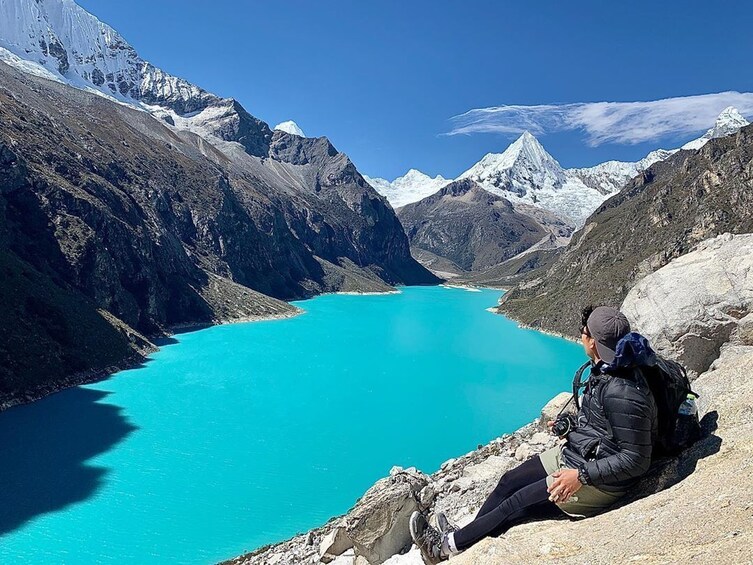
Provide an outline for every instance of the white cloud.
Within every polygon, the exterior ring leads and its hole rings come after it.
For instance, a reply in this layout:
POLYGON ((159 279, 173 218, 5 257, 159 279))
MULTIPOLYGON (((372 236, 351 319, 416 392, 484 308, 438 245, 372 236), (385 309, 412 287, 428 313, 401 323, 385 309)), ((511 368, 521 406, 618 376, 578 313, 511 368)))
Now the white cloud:
POLYGON ((721 111, 728 106, 734 106, 745 117, 753 116, 753 93, 727 92, 639 102, 606 102, 539 105, 511 105, 474 109, 451 118, 452 128, 446 135, 486 133, 519 134, 526 130, 536 135, 566 131, 583 131, 588 145, 597 146, 606 143, 635 144, 659 139, 668 136, 678 136, 700 132, 710 128, 721 111))

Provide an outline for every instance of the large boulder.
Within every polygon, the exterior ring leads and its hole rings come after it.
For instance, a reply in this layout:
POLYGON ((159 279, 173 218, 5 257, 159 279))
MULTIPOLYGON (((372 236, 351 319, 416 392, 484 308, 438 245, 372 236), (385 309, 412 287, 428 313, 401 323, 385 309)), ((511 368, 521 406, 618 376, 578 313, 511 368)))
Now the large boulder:
POLYGON ((419 502, 421 498, 420 494, 429 481, 428 476, 412 468, 406 469, 396 467, 391 471, 390 476, 379 480, 368 490, 344 519, 345 530, 355 549, 355 555, 363 557, 372 565, 381 564, 393 555, 410 546, 409 519, 414 510, 424 510, 419 502))
POLYGON ((739 235, 725 234, 701 243, 697 250, 675 260, 666 266, 641 280, 628 294, 621 309, 633 323, 633 327, 648 337, 658 352, 682 363, 694 377, 706 370, 719 355, 720 348, 736 331, 742 320, 746 320, 740 333, 745 336, 751 333, 750 320, 745 318, 753 309, 753 234, 739 235))
POLYGON ((346 532, 344 527, 340 526, 336 526, 323 538, 320 544, 320 561, 323 563, 329 563, 335 560, 337 556, 341 555, 353 547, 353 544, 346 532))

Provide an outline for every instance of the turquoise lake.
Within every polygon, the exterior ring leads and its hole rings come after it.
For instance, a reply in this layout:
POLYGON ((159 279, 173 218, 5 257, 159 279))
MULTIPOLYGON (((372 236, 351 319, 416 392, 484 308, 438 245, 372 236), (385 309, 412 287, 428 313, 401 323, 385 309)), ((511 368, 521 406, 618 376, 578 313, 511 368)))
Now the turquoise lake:
POLYGON ((100 383, 74 388, 0 414, 0 563, 212 563, 300 533, 348 510, 362 493, 394 465, 414 466, 431 473, 447 460, 535 419, 542 405, 557 392, 569 389, 572 375, 585 358, 579 344, 517 327, 515 323, 485 310, 496 304, 500 291, 475 292, 439 287, 409 287, 398 294, 361 296, 328 295, 297 303, 306 313, 290 319, 220 326, 178 335, 140 367, 123 371, 100 383))

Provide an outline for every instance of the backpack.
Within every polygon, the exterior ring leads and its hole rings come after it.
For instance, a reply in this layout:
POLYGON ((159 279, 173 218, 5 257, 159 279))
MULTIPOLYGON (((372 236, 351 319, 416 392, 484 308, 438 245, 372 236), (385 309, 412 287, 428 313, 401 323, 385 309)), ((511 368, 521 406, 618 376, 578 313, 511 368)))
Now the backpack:
POLYGON ((675 455, 695 442, 700 436, 700 425, 697 409, 694 413, 687 415, 680 415, 680 408, 690 393, 697 398, 697 394, 692 391, 685 368, 681 365, 673 361, 665 359, 657 355, 655 365, 640 367, 649 385, 657 407, 658 423, 658 436, 654 448, 655 457, 675 455))
POLYGON ((675 455, 695 442, 700 436, 700 426, 697 410, 690 414, 680 414, 680 408, 692 393, 697 399, 699 395, 692 391, 685 368, 680 364, 662 357, 655 353, 644 336, 633 331, 622 338, 616 346, 616 358, 610 367, 617 368, 636 367, 640 369, 648 384, 656 404, 658 423, 658 434, 654 447, 654 457, 675 455))
MULTIPOLYGON (((639 368, 647 383, 655 402, 659 429, 654 445, 653 458, 676 455, 694 443, 701 436, 701 426, 698 420, 698 411, 688 415, 680 414, 680 408, 691 393, 697 399, 699 395, 692 390, 685 367, 656 354, 646 338, 635 332, 631 332, 620 340, 615 348, 615 359, 604 371, 618 377, 624 373, 624 369, 639 368)), ((583 373, 591 365, 590 361, 578 369, 573 380, 573 397, 576 409, 580 408, 578 401, 578 391, 586 385, 582 382, 583 373)), ((567 404, 560 412, 566 409, 567 404)))

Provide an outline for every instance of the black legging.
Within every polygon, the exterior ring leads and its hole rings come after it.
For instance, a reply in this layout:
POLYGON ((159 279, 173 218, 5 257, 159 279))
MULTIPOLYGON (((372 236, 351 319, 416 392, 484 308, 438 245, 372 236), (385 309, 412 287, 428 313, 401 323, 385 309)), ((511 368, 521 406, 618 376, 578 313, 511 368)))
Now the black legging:
POLYGON ((561 514, 556 505, 549 500, 546 481, 547 474, 538 456, 523 463, 503 475, 498 484, 485 502, 472 522, 455 532, 454 537, 455 544, 458 550, 464 550, 489 535, 499 535, 517 523, 532 519, 541 519, 561 514))

